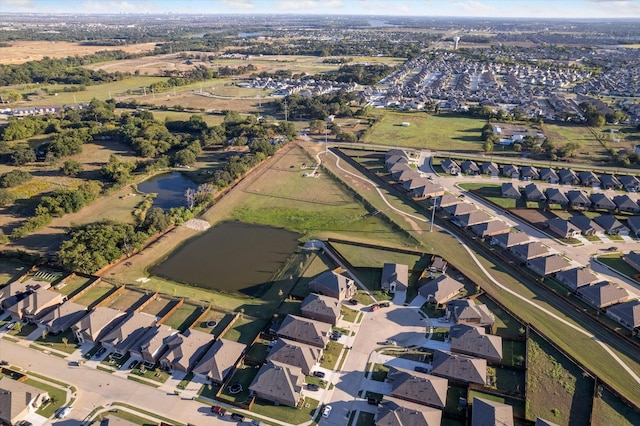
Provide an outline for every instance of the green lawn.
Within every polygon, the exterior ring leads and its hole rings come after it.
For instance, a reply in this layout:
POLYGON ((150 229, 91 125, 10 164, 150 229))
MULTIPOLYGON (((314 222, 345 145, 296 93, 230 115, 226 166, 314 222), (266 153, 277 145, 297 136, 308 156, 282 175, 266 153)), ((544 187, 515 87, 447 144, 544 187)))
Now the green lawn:
POLYGON ((623 255, 622 253, 613 253, 609 254, 605 254, 597 256, 597 260, 624 275, 631 277, 633 277, 640 274, 640 271, 638 271, 627 263, 622 259, 623 255))
POLYGON ((182 332, 189 328, 203 312, 202 306, 198 306, 188 303, 184 303, 167 318, 163 324, 169 326, 182 332))
POLYGON ((114 290, 114 286, 108 283, 102 281, 97 284, 93 286, 74 301, 76 303, 87 306, 92 307, 99 301, 103 299, 110 293, 114 290))
POLYGON ((396 263, 409 265, 409 269, 418 270, 424 270, 430 263, 431 257, 427 255, 413 254, 408 254, 394 251, 394 247, 389 247, 389 250, 363 247, 354 244, 338 243, 332 242, 331 245, 353 266, 357 268, 382 268, 385 263, 396 263))
POLYGON ((366 291, 362 290, 358 290, 357 294, 352 298, 356 300, 361 304, 367 306, 373 303, 374 301, 367 293, 366 291))
POLYGON ((262 339, 260 339, 253 344, 245 356, 249 359, 256 362, 264 362, 268 356, 269 350, 269 346, 268 348, 269 341, 262 339))
POLYGON ((252 343, 255 338, 266 325, 266 321, 255 318, 244 316, 246 317, 239 318, 233 325, 231 329, 221 337, 247 345, 252 343))
POLYGON ((334 369, 338 361, 339 356, 343 348, 342 344, 333 341, 329 341, 327 345, 323 352, 322 356, 322 360, 320 366, 327 369, 332 370, 334 369))
POLYGON ((13 282, 28 271, 30 267, 25 264, 8 260, 0 260, 0 286, 10 282, 13 282))
POLYGON ((628 426, 636 425, 640 424, 640 413, 639 413, 624 403, 618 398, 606 389, 602 389, 599 397, 594 398, 592 415, 591 420, 591 425, 605 425, 628 426))
POLYGON ((360 312, 345 306, 341 306, 342 318, 346 321, 353 323, 355 322, 359 313, 360 312))
POLYGON ((517 366, 524 367, 526 347, 525 342, 511 340, 507 340, 503 339, 502 344, 503 349, 503 353, 502 364, 510 366, 517 366))
POLYGON ((59 351, 65 352, 69 354, 73 353, 79 346, 76 342, 75 333, 70 329, 66 329, 64 332, 57 335, 47 334, 44 338, 41 336, 35 341, 41 345, 50 347, 59 351))
POLYGON ((313 376, 305 376, 305 383, 309 384, 313 384, 317 385, 322 388, 326 388, 327 382, 324 380, 320 378, 313 376))
POLYGON ((65 295, 69 296, 73 294, 81 289, 94 280, 94 279, 80 276, 74 276, 70 278, 63 281, 55 286, 56 291, 65 295))
POLYGON ((244 403, 248 403, 249 395, 249 387, 259 370, 259 366, 240 366, 234 373, 232 377, 228 382, 220 396, 223 399, 244 403), (229 391, 229 386, 233 384, 240 384, 242 387, 242 391, 232 395, 229 391))
POLYGON ((277 406, 271 402, 266 400, 256 399, 251 411, 268 417, 277 419, 291 425, 296 425, 310 421, 314 410, 318 407, 319 401, 309 398, 305 398, 300 407, 294 408, 281 405, 277 406))
POLYGON ((385 365, 375 363, 369 377, 371 380, 383 382, 385 381, 389 371, 389 367, 385 365))
POLYGON ((487 296, 483 295, 478 297, 475 301, 485 304, 490 311, 495 315, 495 323, 492 330, 493 334, 499 335, 503 337, 523 337, 525 329, 523 324, 522 324, 512 316, 501 308, 487 296))
POLYGON ((47 418, 52 417, 56 410, 63 406, 66 402, 67 395, 65 391, 56 387, 54 387, 40 381, 29 378, 22 383, 24 383, 46 391, 49 394, 50 402, 44 405, 37 410, 37 414, 47 418))

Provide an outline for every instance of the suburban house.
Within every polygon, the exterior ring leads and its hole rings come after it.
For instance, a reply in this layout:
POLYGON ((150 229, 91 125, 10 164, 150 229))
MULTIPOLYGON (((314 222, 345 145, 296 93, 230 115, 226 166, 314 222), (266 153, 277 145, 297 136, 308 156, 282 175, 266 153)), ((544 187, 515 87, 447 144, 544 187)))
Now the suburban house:
POLYGON ((249 390, 254 393, 256 397, 268 400, 283 405, 296 408, 303 398, 302 387, 304 380, 304 376, 300 368, 272 361, 267 361, 260 369, 253 381, 249 386, 249 390))
POLYGON ((619 189, 623 186, 622 185, 619 179, 615 176, 611 174, 604 174, 600 176, 600 187, 603 189, 608 189, 606 190, 615 189, 619 189))
POLYGON ((529 183, 531 184, 526 185, 524 189, 525 197, 527 201, 541 202, 546 201, 546 197, 541 189, 534 183, 529 183))
POLYGON ((1 308, 7 309, 14 305, 32 293, 40 289, 48 289, 52 286, 49 282, 32 280, 32 279, 22 281, 15 281, 6 285, 0 289, 0 298, 1 308))
POLYGON ((449 301, 446 305, 446 309, 445 313, 446 317, 451 319, 457 324, 464 324, 482 327, 489 327, 495 323, 495 315, 490 311, 486 305, 482 304, 477 304, 473 299, 456 299, 449 301))
POLYGON ((322 349, 317 347, 298 342, 291 341, 280 337, 271 348, 267 357, 267 360, 273 361, 288 365, 294 366, 300 368, 303 374, 310 375, 313 368, 319 361, 322 355, 322 349))
POLYGON ((500 173, 500 171, 498 165, 494 162, 484 162, 482 165, 482 174, 484 174, 488 175, 492 177, 498 177, 500 173))
POLYGON ((517 186, 512 182, 506 182, 501 184, 501 193, 503 198, 507 198, 518 199, 522 197, 522 195, 519 190, 517 186))
POLYGON ((487 364, 486 359, 476 358, 460 354, 455 354, 447 351, 435 350, 433 355, 432 370, 432 374, 438 376, 443 377, 455 382, 464 383, 474 383, 482 385, 486 385, 487 369, 487 364))
POLYGON ((592 208, 596 210, 605 210, 611 212, 617 208, 616 203, 612 200, 606 195, 602 193, 593 193, 588 197, 592 204, 592 208))
POLYGON ((589 236, 594 235, 600 233, 604 233, 604 229, 597 224, 587 216, 579 215, 573 215, 569 220, 572 224, 579 228, 582 234, 589 236))
POLYGON ((478 209, 471 203, 462 202, 446 208, 444 209, 450 217, 454 217, 464 215, 472 212, 478 209))
POLYGON ((403 172, 408 171, 413 171, 409 165, 407 163, 403 162, 397 162, 387 168, 389 172, 394 180, 398 180, 398 178, 403 172))
POLYGON ((548 204, 557 204, 561 206, 565 206, 569 204, 569 200, 568 199, 563 192, 556 188, 547 188, 545 192, 548 204))
POLYGON ((40 323, 45 325, 47 333, 58 334, 69 328, 87 314, 87 306, 82 305, 67 301, 54 307, 54 308, 50 310, 39 319, 40 323))
POLYGON ((628 330, 633 331, 640 328, 640 300, 636 299, 630 301, 621 303, 610 307, 606 311, 607 316, 618 322, 628 330))
POLYGON ((429 267, 429 271, 436 272, 445 273, 448 265, 447 261, 443 259, 443 258, 439 256, 433 255, 431 261, 431 263, 429 267))
POLYGON ((631 251, 623 256, 622 259, 633 268, 637 270, 638 271, 640 271, 640 254, 639 252, 631 251))
POLYGON ((239 360, 246 348, 246 345, 233 341, 225 339, 218 339, 213 344, 205 353, 192 371, 194 375, 201 378, 218 384, 222 384, 232 375, 239 360))
POLYGON ((629 229, 624 226, 621 222, 617 220, 615 216, 611 215, 602 215, 594 218, 595 223, 602 227, 605 234, 610 235, 628 235, 629 229))
POLYGON ((527 262, 527 267, 536 273, 542 276, 548 275, 567 269, 571 267, 571 263, 559 254, 553 254, 546 257, 541 257, 533 259, 527 262))
POLYGON ((439 207, 445 209, 449 207, 453 206, 462 202, 459 198, 451 194, 447 193, 441 197, 439 202, 438 205, 439 207))
POLYGON ((503 166, 502 174, 503 176, 515 179, 519 179, 520 175, 520 171, 518 167, 518 166, 511 164, 507 165, 503 166))
POLYGON ((462 228, 467 228, 479 224, 488 222, 494 219, 487 213, 481 210, 476 210, 466 214, 457 216, 453 219, 453 223, 462 228))
POLYGON ((152 315, 140 312, 134 312, 127 315, 127 317, 115 327, 106 335, 100 339, 100 343, 110 351, 123 355, 127 353, 140 339, 150 327, 156 325, 156 317, 152 315))
POLYGON ((640 216, 631 216, 627 219, 626 224, 636 235, 636 236, 640 235, 640 216))
POLYGON ((420 178, 412 179, 403 182, 401 186, 405 190, 409 192, 414 190, 425 186, 426 185, 431 183, 432 182, 428 179, 423 177, 418 177, 420 178))
POLYGON ((389 369, 386 381, 392 385, 391 395, 397 398, 443 410, 446 404, 446 400, 448 385, 447 380, 442 378, 423 373, 392 366, 389 369))
POLYGON ((49 396, 47 392, 35 387, 8 377, 0 377, 0 423, 14 425, 25 418, 28 414, 33 413, 40 408, 44 402, 49 400, 49 396))
POLYGON ((413 189, 409 194, 413 199, 418 201, 431 198, 443 196, 445 193, 444 188, 438 183, 432 181, 426 178, 426 182, 423 186, 413 189))
POLYGON ((591 171, 585 171, 578 173, 578 176, 582 185, 587 186, 595 187, 599 187, 600 185, 600 180, 596 175, 596 174, 591 171))
POLYGON ((580 210, 584 210, 591 207, 591 202, 589 198, 583 191, 577 190, 571 190, 566 193, 566 195, 569 201, 569 205, 574 209, 580 210))
POLYGON ((62 294, 54 291, 42 288, 39 288, 8 308, 7 310, 11 315, 14 320, 20 320, 24 322, 35 322, 40 316, 45 315, 48 311, 53 309, 59 304, 63 303, 66 297, 62 294))
POLYGON ((510 405, 482 398, 474 397, 472 405, 472 413, 471 426, 493 426, 497 425, 504 426, 514 426, 513 409, 511 405, 510 405))
POLYGON ((637 177, 628 175, 623 175, 625 176, 618 176, 618 178, 624 189, 625 189, 630 192, 640 192, 640 181, 637 177))
POLYGON ((497 235, 508 233, 511 231, 511 227, 506 223, 500 220, 491 220, 491 221, 482 223, 472 226, 471 231, 476 235, 482 238, 489 237, 493 237, 497 235))
POLYGON ((309 287, 312 292, 332 297, 338 299, 339 301, 352 298, 356 294, 357 289, 353 280, 343 275, 333 271, 326 271, 309 282, 309 287))
POLYGON ((574 238, 581 234, 581 230, 577 226, 573 225, 569 220, 563 219, 559 217, 555 217, 555 218, 547 220, 545 223, 549 229, 551 231, 557 235, 562 238, 574 238))
POLYGON ((576 185, 580 183, 580 179, 579 178, 573 170, 569 169, 561 169, 558 171, 559 183, 567 185, 576 185))
POLYGON ((167 343, 167 349, 160 359, 160 363, 163 368, 167 370, 185 372, 190 372, 195 367, 214 341, 214 335, 191 329, 188 329, 181 333, 174 334, 167 343))
POLYGON ((157 362, 167 347, 170 340, 178 331, 168 326, 160 324, 155 324, 148 329, 138 341, 135 346, 130 349, 130 354, 139 356, 139 357, 146 362, 153 364, 157 362))
POLYGON ((408 288, 408 265, 392 263, 385 263, 382 270, 381 287, 382 290, 387 290, 393 293, 397 291, 400 292, 406 292, 408 288))
POLYGON ((580 267, 567 270, 556 273, 555 278, 562 283, 575 291, 581 287, 590 285, 598 281, 598 278, 590 268, 586 267, 580 267))
POLYGON ((401 172, 392 175, 396 181, 401 182, 409 181, 410 180, 414 179, 418 179, 422 177, 418 172, 410 168, 409 169, 401 171, 401 172))
POLYGON ((420 287, 418 291, 420 295, 424 297, 429 302, 433 302, 439 305, 443 305, 457 296, 464 288, 463 284, 456 280, 445 275, 441 275, 441 276, 428 282, 420 287))
POLYGON ((393 148, 388 150, 385 154, 385 160, 391 158, 389 157, 398 156, 403 157, 408 160, 408 156, 406 152, 403 150, 399 148, 393 148))
POLYGON ((451 327, 449 332, 451 347, 451 352, 480 357, 494 364, 500 364, 502 357, 502 338, 499 336, 485 334, 485 328, 462 324, 458 324, 451 327))
POLYGON ((302 316, 312 319, 325 322, 335 326, 341 315, 341 307, 340 303, 337 299, 327 296, 311 293, 302 301, 300 308, 302 316))
POLYGON ((523 166, 521 169, 521 176, 522 180, 529 181, 527 180, 539 179, 540 176, 537 168, 533 166, 523 166))
POLYGON ((635 201, 625 194, 626 195, 620 195, 613 197, 613 201, 617 207, 619 212, 636 213, 640 212, 640 207, 635 201))
POLYGON ((469 160, 467 160, 461 163, 461 172, 467 175, 479 175, 480 173, 480 169, 475 161, 469 160))
POLYGON ((385 396, 377 411, 375 426, 440 426, 442 417, 442 410, 429 407, 419 404, 417 404, 391 397, 385 396))
POLYGON ((615 304, 624 302, 629 299, 629 294, 626 289, 623 288, 616 284, 607 282, 602 282, 600 283, 582 287, 577 290, 577 294, 588 303, 600 309, 608 307, 615 304))
POLYGON ((304 343, 324 349, 329 340, 329 336, 332 328, 331 324, 306 318, 288 314, 283 321, 278 330, 277 336, 295 341, 304 343))
POLYGON ((461 172, 461 168, 460 167, 454 160, 450 159, 445 159, 441 161, 441 166, 444 172, 449 174, 452 175, 457 175, 461 172))
POLYGON ((409 162, 407 157, 405 156, 394 155, 385 159, 385 165, 389 170, 393 165, 398 164, 408 164, 409 162))
POLYGON ((527 243, 529 241, 529 237, 526 233, 522 232, 512 232, 508 233, 502 234, 496 236, 492 238, 492 244, 495 244, 505 249, 507 249, 519 245, 527 243))
POLYGON ((124 319, 126 314, 118 310, 106 307, 96 307, 71 327, 78 342, 82 343, 87 342, 97 343, 108 333, 124 319))
POLYGON ((555 184, 559 183, 560 179, 557 173, 554 169, 548 168, 542 168, 539 172, 540 177, 539 178, 543 181, 551 184, 555 184))
POLYGON ((535 258, 540 257, 547 256, 549 252, 548 248, 541 243, 536 241, 514 246, 509 249, 512 254, 518 258, 523 261, 528 261, 535 258))

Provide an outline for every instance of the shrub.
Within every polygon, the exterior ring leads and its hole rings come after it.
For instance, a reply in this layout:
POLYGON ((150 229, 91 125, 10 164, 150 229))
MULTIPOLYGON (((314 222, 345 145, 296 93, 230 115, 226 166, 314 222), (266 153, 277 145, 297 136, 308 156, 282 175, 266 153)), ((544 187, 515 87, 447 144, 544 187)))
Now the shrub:
POLYGON ((21 170, 14 170, 9 172, 1 174, 0 177, 0 187, 4 188, 15 187, 20 185, 32 179, 32 176, 29 172, 21 170))

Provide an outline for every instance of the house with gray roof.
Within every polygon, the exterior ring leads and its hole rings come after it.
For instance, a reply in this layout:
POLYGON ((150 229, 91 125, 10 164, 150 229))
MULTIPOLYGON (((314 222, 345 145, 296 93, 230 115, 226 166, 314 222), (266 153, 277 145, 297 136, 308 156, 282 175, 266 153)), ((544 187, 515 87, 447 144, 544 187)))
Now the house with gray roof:
POLYGON ((598 281, 597 275, 588 267, 580 267, 566 270, 556 273, 555 278, 568 287, 575 291, 581 287, 590 285, 598 281))
POLYGON ((489 237, 493 237, 497 235, 508 233, 511 231, 511 227, 506 223, 500 220, 491 220, 491 221, 478 224, 472 226, 471 229, 474 234, 482 238, 489 237))
POLYGON ((467 175, 479 175, 480 173, 480 169, 475 161, 469 160, 465 160, 465 161, 461 163, 461 172, 467 175))
POLYGON ((300 307, 302 316, 312 319, 325 322, 335 326, 341 315, 341 306, 339 301, 334 298, 313 293, 310 293, 302 302, 300 307))
POLYGON ((435 279, 428 281, 419 288, 418 293, 424 297, 427 301, 436 303, 439 305, 445 304, 457 296, 464 288, 463 284, 456 280, 445 275, 442 275, 435 279))
POLYGON ((189 372, 195 367, 214 341, 214 336, 211 334, 192 329, 188 329, 181 333, 174 334, 167 343, 167 349, 160 359, 160 363, 163 368, 174 371, 189 372))
POLYGON ((442 196, 437 204, 439 208, 445 209, 449 207, 450 207, 463 202, 460 199, 452 194, 447 193, 442 196))
POLYGON ((302 387, 304 380, 304 376, 300 368, 272 361, 267 361, 260 369, 248 389, 258 397, 264 399, 283 405, 296 408, 304 398, 302 387))
POLYGON ((170 340, 179 331, 162 324, 155 324, 148 328, 147 330, 134 346, 130 350, 130 354, 138 356, 146 362, 151 363, 156 363, 167 347, 170 340))
POLYGON ((391 157, 396 156, 403 157, 407 159, 408 159, 408 157, 407 153, 403 150, 399 148, 393 148, 388 150, 385 154, 385 160, 391 157))
POLYGON ((563 219, 559 217, 555 217, 555 218, 547 220, 545 223, 549 230, 561 238, 574 238, 581 234, 581 230, 577 226, 573 225, 569 220, 563 219))
POLYGON ((443 159, 440 164, 444 172, 449 174, 452 175, 457 175, 461 172, 461 168, 460 167, 454 160, 450 159, 443 159))
POLYGON ((637 202, 630 198, 628 195, 624 194, 625 195, 618 195, 613 198, 613 201, 617 207, 619 212, 636 213, 640 212, 640 207, 637 202))
POLYGON ((526 185, 524 189, 526 201, 541 202, 546 201, 546 197, 541 189, 534 183, 529 183, 531 184, 526 185))
POLYGON ((132 312, 106 335, 100 339, 100 343, 110 351, 123 355, 127 353, 141 338, 150 327, 156 324, 156 317, 152 315, 140 312, 132 312))
POLYGON ((0 298, 1 308, 6 309, 14 305, 32 293, 40 289, 48 289, 52 286, 49 282, 41 281, 37 281, 29 278, 28 280, 11 282, 0 289, 0 298))
POLYGON ((571 190, 566 193, 567 199, 568 197, 570 208, 578 210, 583 210, 587 209, 591 207, 591 202, 588 196, 583 191, 579 190, 571 190))
POLYGON ((622 175, 624 176, 618 176, 618 178, 624 189, 625 189, 630 192, 640 192, 640 179, 634 176, 626 175, 622 175))
POLYGON ((577 290, 577 295, 579 296, 588 303, 600 309, 603 309, 610 306, 627 301, 629 298, 629 294, 626 289, 623 288, 616 284, 608 282, 602 282, 600 283, 582 287, 577 290))
POLYGON ((508 249, 512 254, 518 258, 523 261, 528 261, 535 258, 540 257, 547 256, 549 252, 548 248, 536 240, 531 242, 514 246, 508 249))
POLYGON ((476 303, 476 301, 472 299, 455 299, 447 302, 446 307, 445 316, 451 319, 457 324, 463 324, 481 327, 489 327, 495 323, 495 315, 490 311, 486 305, 476 303))
POLYGON ((375 426, 440 426, 442 417, 442 410, 422 405, 391 397, 385 396, 377 411, 375 426))
POLYGON ((67 301, 56 306, 45 314, 38 320, 40 324, 44 324, 46 328, 47 333, 58 334, 64 331, 77 322, 88 313, 86 306, 67 301))
POLYGON ((394 165, 397 164, 408 164, 409 162, 408 158, 405 156, 394 155, 389 157, 385 160, 385 165, 388 169, 394 165))
POLYGON ((25 322, 35 323, 41 317, 45 315, 59 304, 63 303, 67 296, 52 290, 43 288, 39 288, 18 301, 7 309, 13 319, 25 322))
POLYGON ((482 165, 482 174, 485 174, 490 176, 491 177, 498 177, 500 173, 500 171, 498 165, 494 162, 484 162, 482 165))
POLYGON ((387 170, 391 173, 392 177, 394 180, 398 180, 398 178, 403 172, 408 171, 413 171, 410 166, 406 163, 402 162, 397 162, 390 166, 387 166, 387 170))
POLYGON ((386 290, 393 293, 397 291, 400 292, 406 292, 408 288, 408 265, 393 263, 385 263, 382 270, 381 289, 386 290))
POLYGON ((20 381, 14 380, 8 377, 0 377, 0 423, 12 425, 16 425, 19 421, 23 420, 30 414, 36 412, 49 397, 48 393, 45 391, 20 381))
POLYGON ((597 224, 603 228, 605 234, 610 235, 628 235, 629 229, 624 226, 615 216, 611 215, 601 215, 593 219, 597 224))
POLYGON ((511 405, 510 405, 482 398, 473 397, 471 426, 514 426, 513 409, 511 405))
POLYGON ((520 170, 517 165, 509 164, 503 166, 502 175, 506 177, 515 179, 519 179, 520 175, 520 170))
POLYGON ((221 338, 215 341, 198 362, 192 371, 194 375, 211 382, 221 384, 230 378, 247 346, 241 343, 221 338))
POLYGON ((438 376, 446 378, 454 382, 465 383, 474 383, 482 385, 486 385, 487 369, 487 363, 485 359, 472 357, 460 354, 439 350, 435 350, 433 355, 432 370, 432 374, 438 376))
POLYGON ((322 349, 299 342, 292 341, 287 339, 279 338, 271 348, 267 357, 268 360, 294 366, 300 368, 303 374, 310 375, 313 368, 320 360, 322 356, 322 349))
POLYGON ((539 275, 544 276, 550 275, 563 270, 571 268, 571 264, 569 261, 559 254, 554 254, 544 257, 538 257, 527 262, 527 267, 539 275))
POLYGON ((640 271, 640 254, 639 252, 631 251, 623 256, 622 259, 630 266, 638 271, 640 271))
POLYGON ((561 169, 557 172, 559 179, 559 183, 566 185, 576 185, 580 183, 580 179, 579 178, 573 170, 569 169, 561 169))
POLYGON ((640 235, 640 216, 631 216, 627 219, 626 224, 636 235, 636 236, 640 235))
POLYGON ((582 235, 590 236, 604 233, 604 229, 587 216, 581 215, 574 215, 568 220, 580 230, 582 235))
POLYGON ((401 182, 409 181, 409 180, 421 178, 421 174, 416 171, 410 168, 408 170, 404 170, 396 174, 392 175, 396 181, 401 182))
POLYGON ((414 190, 425 186, 432 183, 429 179, 422 177, 418 177, 420 178, 411 179, 403 182, 401 186, 402 186, 402 188, 408 192, 410 192, 414 190))
POLYGON ((557 188, 547 188, 545 192, 548 204, 557 204, 561 206, 567 206, 569 203, 569 201, 565 194, 557 188))
POLYGON ((445 193, 444 188, 438 183, 427 179, 425 184, 423 186, 413 189, 409 194, 413 199, 418 201, 431 198, 443 196, 445 193))
POLYGON ((522 196, 517 186, 512 182, 506 182, 501 184, 501 193, 503 198, 520 199, 522 196))
POLYGON ((467 214, 477 210, 477 208, 471 203, 462 202, 446 208, 445 207, 445 211, 451 218, 467 214))
POLYGON ((462 228, 466 228, 483 223, 490 222, 494 218, 487 213, 481 210, 475 210, 466 214, 457 216, 453 219, 453 223, 458 226, 462 228))
POLYGON ((448 262, 441 257, 439 256, 433 255, 431 259, 431 263, 429 267, 429 271, 436 272, 445 273, 448 266, 448 262))
POLYGON ((520 173, 522 180, 529 181, 527 180, 539 179, 540 175, 538 170, 536 167, 532 166, 522 166, 520 173))
POLYGON ((620 303, 609 307, 606 311, 606 315, 618 322, 624 327, 629 330, 632 331, 640 329, 640 300, 635 299, 627 302, 620 303))
POLYGON ((77 340, 81 343, 88 342, 98 343, 101 339, 122 321, 126 316, 125 312, 106 307, 96 307, 71 327, 77 340))
POLYGON ((338 299, 339 301, 352 298, 355 294, 357 290, 356 286, 353 280, 345 276, 334 271, 325 271, 313 279, 309 283, 309 287, 312 292, 332 297, 338 299))
POLYGON ((589 171, 578 172, 578 176, 582 185, 587 186, 595 187, 599 187, 600 185, 600 180, 594 172, 590 171, 589 171))
POLYGON ((600 175, 600 187, 603 189, 608 189, 606 190, 614 189, 618 189, 622 188, 622 184, 621 183, 617 177, 611 174, 602 174, 604 175, 600 175))
POLYGON ((496 236, 492 238, 492 244, 495 244, 505 249, 508 249, 515 246, 527 243, 529 241, 529 237, 526 233, 522 232, 512 232, 508 233, 502 234, 496 236))
POLYGON ((492 363, 499 364, 502 358, 502 338, 499 336, 485 334, 484 328, 463 324, 458 324, 451 327, 449 332, 451 348, 451 352, 463 354, 483 358, 492 363))
POLYGON ((389 369, 386 381, 392 385, 391 396, 415 403, 441 409, 445 408, 448 384, 446 379, 419 372, 407 370, 402 368, 391 366, 389 369))
POLYGON ((540 180, 551 184, 555 184, 559 183, 560 179, 557 173, 554 169, 548 168, 542 168, 539 172, 540 176, 540 180))
POLYGON ((331 324, 306 318, 288 314, 283 321, 277 332, 278 336, 284 338, 318 347, 324 349, 329 340, 329 336, 332 328, 331 324))
POLYGON ((602 193, 593 193, 588 197, 592 204, 592 208, 596 210, 605 210, 609 212, 614 211, 617 207, 613 200, 610 199, 606 194, 602 193))

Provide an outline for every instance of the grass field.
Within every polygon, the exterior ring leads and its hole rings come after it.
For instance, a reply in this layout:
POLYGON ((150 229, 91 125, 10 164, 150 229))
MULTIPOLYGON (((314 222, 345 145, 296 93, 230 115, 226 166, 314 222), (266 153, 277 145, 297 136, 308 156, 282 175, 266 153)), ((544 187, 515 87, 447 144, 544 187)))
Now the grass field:
POLYGON ((44 405, 36 411, 38 414, 46 418, 50 417, 61 407, 66 403, 66 391, 57 387, 52 386, 37 380, 29 378, 22 383, 30 385, 47 392, 52 402, 44 405))
POLYGON ((631 277, 637 276, 640 272, 631 266, 626 262, 622 259, 623 255, 622 253, 613 253, 609 254, 598 255, 597 260, 602 263, 617 271, 626 276, 631 277))
POLYGON ((331 242, 332 246, 353 266, 357 268, 382 268, 385 263, 396 263, 408 265, 409 269, 420 271, 425 269, 429 265, 431 260, 431 256, 427 255, 410 254, 402 253, 391 250, 377 249, 348 244, 331 242))
POLYGON ((78 55, 82 56, 94 53, 100 51, 122 50, 129 53, 139 53, 153 50, 156 43, 149 43, 135 44, 120 46, 88 46, 74 42, 52 41, 25 41, 19 40, 10 42, 10 46, 0 48, 0 64, 18 64, 30 61, 40 60, 46 56, 52 58, 58 58, 78 55))
POLYGON ((4 260, 0 260, 0 286, 14 281, 24 274, 31 268, 25 264, 2 259, 4 260))
POLYGON ((453 151, 471 153, 481 152, 482 148, 481 134, 485 121, 481 119, 450 114, 432 115, 424 113, 400 113, 385 111, 380 113, 382 118, 367 132, 363 142, 409 147, 420 148, 443 151, 453 151), (410 123, 408 127, 401 126, 402 121, 410 123))
POLYGON ((105 306, 118 310, 125 311, 129 309, 134 306, 138 305, 142 300, 147 298, 144 293, 124 288, 124 290, 119 292, 112 297, 105 306))
POLYGON ((56 286, 56 291, 57 291, 67 296, 71 295, 90 283, 93 279, 80 276, 75 276, 64 280, 56 286))
POLYGON ((640 424, 640 412, 634 410, 619 399, 608 390, 602 389, 599 397, 594 398, 593 403, 593 411, 591 421, 591 425, 606 425, 629 426, 640 424))
POLYGON ((164 315, 177 305, 178 300, 168 297, 161 295, 150 301, 143 309, 141 312, 146 313, 150 315, 162 317, 164 315))
POLYGON ((256 399, 252 409, 253 412, 272 418, 278 419, 290 425, 296 425, 310 421, 313 413, 319 404, 319 401, 306 397, 299 408, 294 408, 281 405, 276 406, 272 402, 260 399, 256 399))
POLYGON ((339 343, 332 341, 328 341, 327 345, 322 354, 323 359, 320 366, 327 369, 332 370, 335 368, 340 354, 343 348, 343 345, 339 343))
POLYGON ((501 185, 496 184, 474 183, 462 183, 458 185, 464 189, 469 191, 505 209, 509 209, 519 207, 523 208, 526 207, 526 202, 522 199, 503 198, 502 195, 501 185))
POLYGON ((114 289, 113 285, 105 282, 99 282, 93 286, 88 290, 76 299, 75 298, 74 302, 86 306, 93 307, 96 302, 103 299, 106 295, 113 291, 114 289))
POLYGON ((198 306, 188 303, 184 303, 167 318, 163 324, 183 332, 189 328, 193 323, 203 312, 202 306, 198 306))
MULTIPOLYGON (((184 112, 178 111, 152 110, 152 113, 155 119, 162 122, 169 121, 187 121, 194 115, 201 116, 207 125, 212 126, 221 124, 224 120, 224 115, 209 114, 203 113, 184 112)), ((128 112, 132 112, 135 110, 127 109, 116 109, 116 113, 128 112)))

